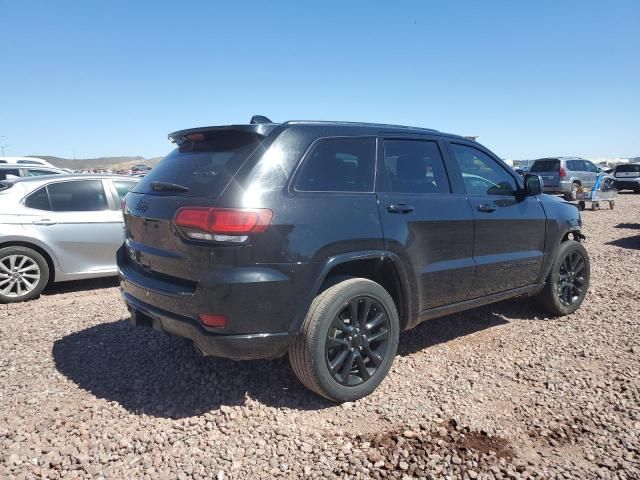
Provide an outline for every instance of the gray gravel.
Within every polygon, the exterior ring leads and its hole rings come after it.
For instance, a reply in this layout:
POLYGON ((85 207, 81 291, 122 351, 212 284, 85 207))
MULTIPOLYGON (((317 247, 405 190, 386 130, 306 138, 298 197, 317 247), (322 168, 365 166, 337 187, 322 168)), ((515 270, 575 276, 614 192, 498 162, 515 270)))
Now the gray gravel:
POLYGON ((298 383, 285 360, 238 363, 222 359, 200 358, 185 341, 129 325, 114 279, 56 286, 36 301, 0 307, 0 478, 272 478, 497 478, 640 478, 640 310, 636 301, 640 298, 640 195, 622 195, 614 211, 584 212, 586 244, 592 260, 592 288, 583 307, 573 316, 550 320, 524 300, 515 300, 432 321, 402 335, 399 354, 388 377, 373 395, 360 401, 337 406, 316 397, 298 383))

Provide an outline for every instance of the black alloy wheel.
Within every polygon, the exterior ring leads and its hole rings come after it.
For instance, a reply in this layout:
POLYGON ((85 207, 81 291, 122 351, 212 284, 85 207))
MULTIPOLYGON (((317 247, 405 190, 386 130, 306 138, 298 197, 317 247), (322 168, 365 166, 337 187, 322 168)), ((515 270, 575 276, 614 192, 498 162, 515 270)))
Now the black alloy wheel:
POLYGON ((325 346, 325 359, 330 373, 337 382, 345 386, 354 386, 365 382, 373 376, 387 354, 390 326, 389 316, 380 303, 371 297, 359 296, 349 300, 334 318, 328 331, 325 346))
POLYGON ((581 299, 586 283, 585 272, 586 274, 586 262, 580 251, 570 251, 564 258, 560 265, 557 286, 557 292, 558 298, 563 305, 568 306, 572 306, 581 299))

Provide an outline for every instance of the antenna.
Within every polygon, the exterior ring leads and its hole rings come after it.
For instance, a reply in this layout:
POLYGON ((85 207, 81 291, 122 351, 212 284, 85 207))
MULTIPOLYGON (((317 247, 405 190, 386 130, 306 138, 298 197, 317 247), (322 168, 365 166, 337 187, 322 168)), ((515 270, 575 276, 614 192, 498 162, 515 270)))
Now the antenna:
POLYGON ((250 119, 250 124, 271 124, 273 123, 268 117, 261 115, 255 115, 250 119))

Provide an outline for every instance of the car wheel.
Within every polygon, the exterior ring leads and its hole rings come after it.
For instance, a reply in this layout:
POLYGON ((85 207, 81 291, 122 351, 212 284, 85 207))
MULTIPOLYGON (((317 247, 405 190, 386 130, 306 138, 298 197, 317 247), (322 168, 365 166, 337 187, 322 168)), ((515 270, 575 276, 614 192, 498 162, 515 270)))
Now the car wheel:
POLYGON ((555 316, 562 316, 571 314, 579 308, 585 297, 589 286, 590 274, 590 264, 587 252, 582 244, 574 240, 568 240, 561 245, 547 278, 545 286, 538 297, 539 303, 550 313, 555 316))
POLYGON ((577 195, 578 189, 579 186, 577 182, 573 182, 571 186, 571 191, 564 194, 564 199, 568 201, 574 201, 577 199, 577 195))
POLYGON ((9 303, 26 301, 38 297, 49 281, 49 267, 43 256, 34 250, 26 247, 18 246, 0 248, 0 303, 9 303))
POLYGON ((396 307, 391 297, 383 287, 371 280, 360 278, 352 278, 336 284, 321 293, 314 299, 305 319, 300 332, 290 349, 289 356, 294 373, 305 386, 316 393, 336 402, 353 401, 363 397, 374 391, 388 373, 397 351, 399 332, 399 321, 396 307))

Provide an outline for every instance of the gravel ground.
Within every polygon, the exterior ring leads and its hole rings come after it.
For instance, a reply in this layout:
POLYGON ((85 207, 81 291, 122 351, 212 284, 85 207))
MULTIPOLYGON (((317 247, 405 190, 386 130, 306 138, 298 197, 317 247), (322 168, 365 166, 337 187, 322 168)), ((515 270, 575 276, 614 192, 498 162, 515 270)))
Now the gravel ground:
POLYGON ((640 294, 640 195, 621 195, 616 208, 582 214, 592 263, 592 288, 578 313, 561 319, 547 319, 525 300, 513 300, 432 321, 401 335, 400 352, 388 377, 376 392, 364 400, 337 406, 312 395, 299 384, 285 360, 236 363, 229 360, 199 357, 186 342, 130 325, 114 279, 57 285, 36 301, 0 307, 0 478, 269 478, 273 477, 386 478, 640 478, 640 310, 636 304, 640 294))

